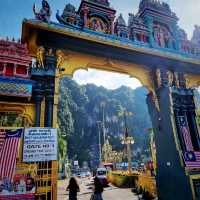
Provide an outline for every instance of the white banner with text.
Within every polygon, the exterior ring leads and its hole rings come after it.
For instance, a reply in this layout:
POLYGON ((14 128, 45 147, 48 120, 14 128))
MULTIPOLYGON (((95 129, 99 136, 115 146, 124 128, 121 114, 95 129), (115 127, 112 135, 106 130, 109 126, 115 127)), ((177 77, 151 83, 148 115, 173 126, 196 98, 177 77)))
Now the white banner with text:
POLYGON ((23 157, 23 162, 29 162, 48 161, 57 160, 57 129, 49 128, 26 128, 24 132, 23 157))

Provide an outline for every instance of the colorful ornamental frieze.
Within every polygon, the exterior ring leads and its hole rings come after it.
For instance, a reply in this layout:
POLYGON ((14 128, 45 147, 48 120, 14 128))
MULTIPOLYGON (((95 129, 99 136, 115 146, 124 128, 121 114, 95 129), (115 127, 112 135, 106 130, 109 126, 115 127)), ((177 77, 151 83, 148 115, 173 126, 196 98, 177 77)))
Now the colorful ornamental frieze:
POLYGON ((16 79, 10 78, 0 77, 0 95, 11 96, 24 97, 28 97, 29 99, 32 95, 32 87, 33 81, 20 79, 16 79))
MULTIPOLYGON (((164 51, 186 55, 196 56, 200 56, 200 26, 195 26, 194 34, 191 40, 188 39, 185 31, 178 26, 178 18, 167 3, 162 2, 155 0, 141 0, 137 14, 130 13, 127 24, 121 13, 117 18, 116 15, 116 9, 111 8, 109 0, 82 0, 78 10, 71 4, 67 4, 61 15, 59 11, 55 14, 58 22, 68 28, 73 28, 74 31, 79 31, 88 33, 91 35, 96 35, 95 32, 99 32, 98 36, 106 37, 111 40, 117 38, 121 42, 125 42, 134 45, 139 45, 164 51)), ((35 14, 36 19, 53 25, 59 28, 59 24, 54 23, 50 21, 51 11, 50 7, 47 1, 43 0, 40 12, 36 12, 35 5, 33 10, 35 14)))
POLYGON ((32 91, 33 81, 29 80, 30 79, 29 72, 29 68, 31 64, 31 57, 29 56, 27 48, 25 44, 21 44, 21 42, 20 41, 16 42, 14 40, 10 41, 8 39, 6 40, 0 40, 0 95, 7 96, 26 97, 30 98, 32 95, 32 91))

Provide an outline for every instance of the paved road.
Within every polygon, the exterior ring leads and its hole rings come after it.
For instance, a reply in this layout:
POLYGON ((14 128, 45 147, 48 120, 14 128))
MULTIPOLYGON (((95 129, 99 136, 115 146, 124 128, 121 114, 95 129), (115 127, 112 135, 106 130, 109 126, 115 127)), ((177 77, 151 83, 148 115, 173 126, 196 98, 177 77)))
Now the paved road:
MULTIPOLYGON (((103 193, 103 199, 106 200, 138 200, 138 197, 137 197, 132 193, 130 189, 120 189, 110 185, 109 187, 105 188, 104 192, 103 193)), ((90 200, 90 197, 92 192, 91 187, 92 185, 90 180, 86 179, 79 179, 78 181, 79 183, 81 192, 78 195, 78 200, 90 200)), ((59 181, 58 186, 58 200, 68 200, 68 192, 65 191, 68 181, 66 180, 64 181, 59 181)))
MULTIPOLYGON (((103 199, 106 200, 138 200, 138 197, 134 196, 134 194, 129 190, 131 189, 122 189, 116 188, 118 189, 109 189, 104 191, 103 194, 103 199)), ((80 195, 78 200, 90 200, 90 198, 91 194, 84 194, 86 195, 82 194, 84 195, 80 195)))

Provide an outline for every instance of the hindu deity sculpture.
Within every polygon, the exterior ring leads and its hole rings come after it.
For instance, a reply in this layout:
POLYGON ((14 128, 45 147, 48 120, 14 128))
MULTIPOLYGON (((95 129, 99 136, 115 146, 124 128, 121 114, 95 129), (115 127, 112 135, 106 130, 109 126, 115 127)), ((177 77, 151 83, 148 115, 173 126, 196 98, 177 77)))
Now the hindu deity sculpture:
POLYGON ((45 50, 43 47, 39 47, 37 50, 36 56, 37 58, 37 67, 42 68, 44 68, 44 60, 43 62, 44 58, 44 54, 45 50))
POLYGON ((172 47, 173 39, 172 40, 172 35, 169 30, 168 27, 165 26, 160 24, 161 23, 155 23, 154 26, 153 33, 155 42, 159 45, 157 46, 159 46, 163 48, 168 48, 172 47))
POLYGON ((35 15, 35 18, 44 22, 50 22, 51 12, 52 14, 50 7, 50 6, 46 0, 42 0, 42 7, 39 12, 36 12, 36 7, 34 3, 33 7, 33 11, 35 15))
POLYGON ((94 17, 90 19, 90 28, 95 31, 99 32, 103 32, 106 33, 108 28, 107 28, 106 24, 102 19, 97 17, 94 17))

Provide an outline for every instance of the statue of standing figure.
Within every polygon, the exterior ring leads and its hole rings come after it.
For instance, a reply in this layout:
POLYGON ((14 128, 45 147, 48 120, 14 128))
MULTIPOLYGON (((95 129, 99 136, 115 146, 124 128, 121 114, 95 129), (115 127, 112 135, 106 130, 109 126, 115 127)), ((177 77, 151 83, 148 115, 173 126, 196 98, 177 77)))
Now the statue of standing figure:
POLYGON ((164 31, 161 26, 159 30, 160 38, 160 45, 163 49, 165 46, 164 33, 164 31))
POLYGON ((42 7, 39 12, 36 12, 36 7, 34 3, 33 7, 33 11, 35 15, 35 18, 44 22, 50 23, 48 22, 50 22, 51 12, 50 6, 46 0, 42 0, 42 7))
POLYGON ((37 63, 37 67, 42 68, 44 68, 44 53, 45 51, 44 46, 43 48, 42 46, 37 49, 36 57, 37 63))
POLYGON ((159 46, 163 48, 167 47, 168 48, 169 46, 170 34, 168 30, 166 29, 168 28, 165 28, 159 25, 157 25, 154 29, 154 38, 156 42, 159 46))

